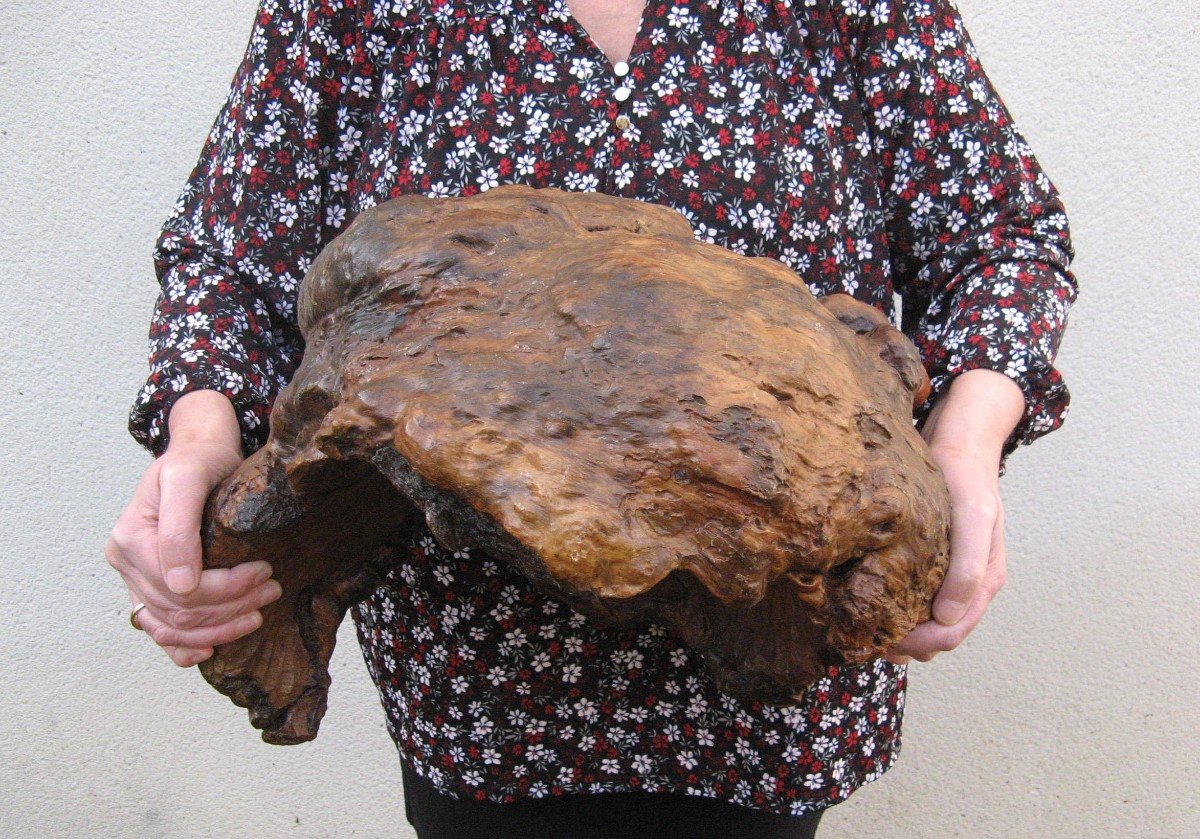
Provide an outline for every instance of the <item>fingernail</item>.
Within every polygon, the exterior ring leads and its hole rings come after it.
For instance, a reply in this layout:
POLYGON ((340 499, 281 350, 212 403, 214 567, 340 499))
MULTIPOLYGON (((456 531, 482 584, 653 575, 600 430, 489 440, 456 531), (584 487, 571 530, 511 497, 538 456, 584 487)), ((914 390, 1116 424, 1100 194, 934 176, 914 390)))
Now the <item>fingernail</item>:
POLYGON ((194 575, 191 569, 186 567, 177 567, 168 571, 166 575, 166 582, 171 591, 178 594, 186 593, 194 587, 195 579, 194 575))
POLYGON ((265 597, 269 603, 279 598, 283 594, 282 586, 276 581, 272 580, 264 586, 265 597))
POLYGON ((254 585, 259 585, 263 583, 271 577, 271 570, 269 566, 260 569, 255 575, 254 580, 254 585))

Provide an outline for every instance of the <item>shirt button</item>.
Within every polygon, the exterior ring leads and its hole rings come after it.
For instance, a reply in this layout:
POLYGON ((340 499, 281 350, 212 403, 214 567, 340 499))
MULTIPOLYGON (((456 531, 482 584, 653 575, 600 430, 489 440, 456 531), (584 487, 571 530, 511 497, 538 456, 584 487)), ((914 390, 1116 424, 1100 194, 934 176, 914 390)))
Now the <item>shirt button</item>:
POLYGON ((630 125, 630 120, 627 115, 622 114, 617 116, 614 122, 615 125, 618 129, 623 130, 627 129, 630 125))
POLYGON ((629 65, 625 62, 621 61, 614 65, 613 70, 614 74, 619 77, 624 77, 629 71, 629 65))
POLYGON ((630 88, 623 86, 616 89, 613 94, 614 98, 619 102, 622 102, 628 99, 631 94, 630 88))

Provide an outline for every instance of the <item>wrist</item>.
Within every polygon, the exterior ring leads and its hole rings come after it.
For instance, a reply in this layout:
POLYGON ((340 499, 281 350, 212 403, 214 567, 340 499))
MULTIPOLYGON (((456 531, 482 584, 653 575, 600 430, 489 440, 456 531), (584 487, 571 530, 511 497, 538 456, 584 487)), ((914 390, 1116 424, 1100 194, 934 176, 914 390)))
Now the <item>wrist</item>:
POLYGON ((181 396, 172 406, 168 417, 169 439, 168 450, 191 445, 218 446, 231 449, 240 458, 242 454, 240 429, 232 402, 224 394, 211 390, 195 390, 181 396))
POLYGON ((1022 419, 1026 407, 1024 394, 1017 382, 1000 372, 979 367, 959 374, 933 406, 921 433, 929 445, 979 453, 998 458, 1006 442, 1022 419))

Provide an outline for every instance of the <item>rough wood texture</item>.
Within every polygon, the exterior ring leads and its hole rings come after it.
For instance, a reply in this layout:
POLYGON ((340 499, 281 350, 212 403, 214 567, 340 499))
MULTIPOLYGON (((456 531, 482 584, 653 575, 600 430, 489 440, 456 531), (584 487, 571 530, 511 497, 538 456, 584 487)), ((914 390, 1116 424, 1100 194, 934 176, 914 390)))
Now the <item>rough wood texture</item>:
POLYGON ((685 219, 670 208, 601 194, 504 186, 467 199, 397 198, 364 213, 319 255, 300 289, 300 317, 307 344, 303 365, 274 405, 270 440, 211 498, 206 528, 207 562, 222 567, 256 557, 269 559, 285 591, 256 633, 218 649, 200 668, 209 681, 244 707, 270 743, 314 738, 325 703, 328 659, 344 609, 369 593, 421 514, 447 547, 471 546, 514 564, 537 585, 600 622, 659 621, 702 652, 726 692, 771 702, 792 702, 833 663, 866 661, 889 647, 925 618, 948 561, 949 497, 941 474, 912 425, 912 405, 925 399, 929 383, 915 349, 876 309, 842 294, 816 300, 799 277, 774 258, 749 258, 695 239, 685 219))

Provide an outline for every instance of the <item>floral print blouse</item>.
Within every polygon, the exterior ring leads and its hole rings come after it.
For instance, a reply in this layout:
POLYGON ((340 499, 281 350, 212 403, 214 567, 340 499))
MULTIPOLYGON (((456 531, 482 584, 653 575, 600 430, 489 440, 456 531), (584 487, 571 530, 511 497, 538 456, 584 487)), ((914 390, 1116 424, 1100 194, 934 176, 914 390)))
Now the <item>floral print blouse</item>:
MULTIPOLYGON (((917 344, 934 387, 915 417, 919 424, 956 374, 975 367, 1000 371, 1021 386, 1027 407, 1002 456, 1061 425, 1070 395, 1053 363, 1077 289, 1064 206, 987 77, 952 0, 649 0, 628 61, 613 65, 560 0, 261 0, 246 51, 219 115, 153 251, 161 289, 150 327, 150 376, 131 409, 130 433, 156 455, 168 445, 166 416, 175 399, 196 388, 222 391, 235 405, 247 452, 264 444, 272 401, 304 352, 295 312, 298 285, 321 248, 364 209, 400 194, 467 196, 507 183, 605 193, 672 206, 692 224, 696 237, 743 254, 776 258, 797 272, 817 295, 843 291, 880 308, 917 344)), ((776 813, 801 814, 834 804, 887 769, 898 753, 906 670, 885 662, 831 669, 797 704, 780 707, 737 701, 716 689, 703 661, 657 625, 605 631, 486 554, 444 551, 427 531, 415 534, 399 567, 370 599, 353 610, 362 649, 402 757, 448 795, 500 801, 626 789, 686 792, 776 813)))

